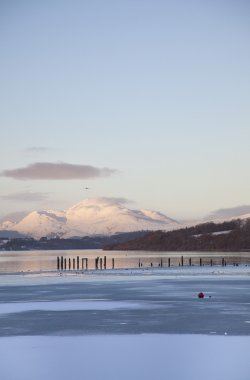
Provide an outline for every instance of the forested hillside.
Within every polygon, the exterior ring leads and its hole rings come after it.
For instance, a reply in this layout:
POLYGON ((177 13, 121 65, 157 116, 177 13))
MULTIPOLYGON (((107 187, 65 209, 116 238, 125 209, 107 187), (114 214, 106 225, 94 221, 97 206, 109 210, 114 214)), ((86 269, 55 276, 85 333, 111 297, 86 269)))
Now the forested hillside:
POLYGON ((218 224, 212 223, 205 223, 193 227, 176 230, 168 232, 159 231, 147 233, 145 236, 123 243, 106 247, 105 249, 124 250, 140 250, 173 251, 222 251, 245 250, 250 250, 250 219, 245 220, 235 220, 218 224))

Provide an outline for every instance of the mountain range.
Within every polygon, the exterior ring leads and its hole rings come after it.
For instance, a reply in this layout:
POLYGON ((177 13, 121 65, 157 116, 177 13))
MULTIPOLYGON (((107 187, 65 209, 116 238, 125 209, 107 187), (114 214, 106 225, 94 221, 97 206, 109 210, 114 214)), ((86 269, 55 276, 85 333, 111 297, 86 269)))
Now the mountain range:
POLYGON ((32 237, 36 239, 43 237, 60 237, 65 239, 73 237, 94 236, 110 236, 119 233, 126 233, 138 231, 154 231, 158 230, 169 231, 185 227, 190 227, 202 223, 212 221, 218 223, 235 219, 246 219, 250 217, 250 206, 242 206, 214 211, 204 219, 193 222, 179 222, 159 212, 145 209, 139 210, 127 208, 122 199, 99 197, 101 198, 91 198, 83 200, 75 205, 64 211, 52 210, 34 211, 24 215, 20 213, 20 217, 16 220, 3 219, 0 223, 0 236, 16 236, 23 235, 32 237))
POLYGON ((34 211, 30 213, 17 222, 5 220, 0 225, 0 230, 13 231, 36 238, 57 236, 67 238, 78 236, 105 235, 112 235, 116 233, 153 230, 172 230, 180 227, 180 224, 176 221, 159 212, 148 210, 136 210, 127 208, 123 203, 118 200, 107 198, 92 198, 83 200, 67 210, 63 211, 48 210, 44 211, 34 211))

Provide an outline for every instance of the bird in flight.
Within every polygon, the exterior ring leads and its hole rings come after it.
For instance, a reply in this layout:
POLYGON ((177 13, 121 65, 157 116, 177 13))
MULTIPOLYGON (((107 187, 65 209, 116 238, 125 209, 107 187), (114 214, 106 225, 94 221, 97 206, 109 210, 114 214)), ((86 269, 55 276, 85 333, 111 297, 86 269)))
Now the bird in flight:
POLYGON ((87 187, 84 187, 84 190, 89 190, 91 188, 87 187))

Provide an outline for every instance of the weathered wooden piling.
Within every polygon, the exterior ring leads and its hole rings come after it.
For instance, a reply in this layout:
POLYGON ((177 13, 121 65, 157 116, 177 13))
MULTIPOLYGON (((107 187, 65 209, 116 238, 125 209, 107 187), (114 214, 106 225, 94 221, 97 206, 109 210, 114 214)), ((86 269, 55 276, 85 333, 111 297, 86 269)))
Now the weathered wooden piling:
POLYGON ((222 258, 222 266, 224 266, 225 262, 224 258, 222 258))
POLYGON ((113 257, 112 259, 112 269, 116 268, 115 267, 115 261, 113 257))
POLYGON ((168 267, 170 267, 171 263, 171 261, 169 257, 168 259, 168 267))
POLYGON ((63 270, 63 256, 61 256, 61 270, 63 270))
POLYGON ((102 271, 103 267, 103 260, 104 259, 100 258, 100 268, 102 271))
POLYGON ((86 258, 86 270, 88 270, 88 258, 86 258))
POLYGON ((185 257, 181 256, 181 266, 185 265, 184 264, 184 258, 185 257))
POLYGON ((192 266, 192 261, 190 257, 189 260, 189 266, 192 266))
POLYGON ((73 270, 75 270, 75 258, 73 258, 73 270))
POLYGON ((60 259, 58 255, 57 260, 57 270, 61 269, 60 268, 60 259))
POLYGON ((64 268, 66 271, 67 268, 66 257, 64 260, 64 268))
POLYGON ((200 266, 202 266, 202 258, 200 258, 200 266))
POLYGON ((161 259, 160 263, 160 267, 163 267, 163 260, 161 259))
POLYGON ((214 265, 213 264, 212 258, 210 261, 210 266, 214 265))
POLYGON ((80 269, 79 256, 77 256, 77 270, 79 270, 80 269))
POLYGON ((107 259, 105 255, 104 258, 103 263, 104 269, 106 269, 107 263, 107 259))
POLYGON ((141 267, 141 263, 139 258, 139 269, 141 267))
POLYGON ((71 258, 69 258, 69 260, 68 265, 70 271, 71 269, 71 258))
POLYGON ((98 256, 95 260, 95 268, 97 271, 99 264, 99 258, 98 256))

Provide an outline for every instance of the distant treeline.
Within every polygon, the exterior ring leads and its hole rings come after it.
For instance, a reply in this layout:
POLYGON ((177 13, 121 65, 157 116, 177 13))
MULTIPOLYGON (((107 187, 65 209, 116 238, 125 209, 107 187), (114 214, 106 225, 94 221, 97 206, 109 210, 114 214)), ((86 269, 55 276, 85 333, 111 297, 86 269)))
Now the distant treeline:
POLYGON ((250 250, 250 219, 244 220, 234 220, 229 222, 225 222, 217 224, 213 223, 206 223, 191 227, 167 232, 159 231, 146 233, 146 235, 123 243, 106 246, 105 249, 110 250, 137 250, 160 251, 229 251, 250 250))
POLYGON ((43 237, 38 240, 31 238, 26 237, 18 238, 12 238, 10 239, 2 237, 0 239, 0 250, 16 251, 33 250, 56 250, 79 249, 101 249, 105 246, 111 244, 117 244, 139 237, 143 236, 147 233, 144 231, 138 231, 140 232, 123 233, 110 236, 90 236, 70 238, 66 239, 60 238, 51 238, 43 237))

